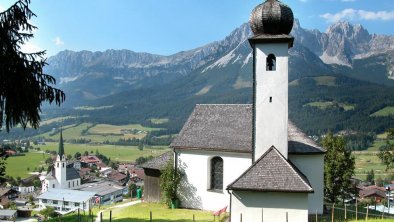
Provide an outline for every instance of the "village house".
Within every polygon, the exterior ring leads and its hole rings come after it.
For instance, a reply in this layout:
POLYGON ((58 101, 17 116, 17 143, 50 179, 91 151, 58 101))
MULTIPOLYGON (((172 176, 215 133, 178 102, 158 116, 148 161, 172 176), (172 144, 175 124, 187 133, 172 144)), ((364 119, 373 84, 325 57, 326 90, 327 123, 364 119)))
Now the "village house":
POLYGON ((67 167, 71 167, 76 169, 79 170, 81 169, 81 162, 78 160, 71 160, 73 161, 68 161, 67 166, 67 167))
POLYGON ((64 213, 70 212, 79 209, 85 211, 89 211, 95 203, 94 200, 95 193, 86 191, 73 190, 69 189, 59 189, 56 188, 46 191, 36 198, 39 200, 39 208, 53 207, 57 212, 64 213))
POLYGON ((137 168, 133 170, 129 170, 130 180, 135 183, 143 184, 145 176, 144 169, 140 168, 137 168))
POLYGON ((0 188, 0 208, 5 209, 3 208, 8 208, 8 207, 11 202, 11 200, 13 200, 18 197, 18 192, 12 189, 8 188, 0 188))
POLYGON ((253 53, 253 104, 237 105, 228 104, 220 105, 197 105, 180 132, 171 145, 174 152, 175 166, 186 174, 177 193, 183 207, 215 211, 227 207, 232 222, 247 221, 272 221, 285 222, 287 217, 291 221, 308 222, 308 214, 323 214, 323 191, 324 185, 323 176, 325 151, 298 128, 288 118, 288 49, 293 46, 294 39, 290 34, 294 21, 292 10, 287 5, 275 0, 268 0, 254 8, 250 20, 250 25, 254 35, 249 40, 253 53))
POLYGON ((11 210, 7 209, 9 210, 0 210, 0 221, 15 221, 17 217, 17 210, 11 210))
POLYGON ((128 171, 133 170, 134 170, 136 166, 134 165, 136 164, 121 164, 119 165, 117 170, 122 173, 127 174, 128 171))
POLYGON ((91 167, 95 165, 95 166, 100 163, 101 163, 101 161, 97 156, 93 155, 89 155, 87 156, 82 156, 80 160, 82 168, 83 167, 91 167))
POLYGON ((34 175, 27 178, 21 180, 20 184, 18 186, 17 191, 21 194, 26 194, 31 193, 35 191, 34 183, 34 180, 39 180, 39 176, 38 175, 34 175))
POLYGON ((88 191, 95 194, 95 204, 105 205, 107 204, 111 204, 122 201, 123 199, 123 194, 127 193, 127 187, 123 186, 120 184, 115 183, 111 181, 110 181, 101 180, 96 182, 83 184, 80 189, 82 191, 88 191))
POLYGON ((387 193, 385 188, 376 186, 371 186, 364 187, 360 190, 359 191, 359 198, 361 198, 361 200, 365 199, 369 199, 373 200, 373 202, 377 203, 381 203, 382 201, 382 200, 386 199, 386 197, 387 193))
POLYGON ((107 178, 112 181, 116 182, 120 184, 124 184, 123 185, 127 183, 129 178, 128 177, 128 176, 115 170, 112 170, 112 172, 108 174, 107 173, 107 178))

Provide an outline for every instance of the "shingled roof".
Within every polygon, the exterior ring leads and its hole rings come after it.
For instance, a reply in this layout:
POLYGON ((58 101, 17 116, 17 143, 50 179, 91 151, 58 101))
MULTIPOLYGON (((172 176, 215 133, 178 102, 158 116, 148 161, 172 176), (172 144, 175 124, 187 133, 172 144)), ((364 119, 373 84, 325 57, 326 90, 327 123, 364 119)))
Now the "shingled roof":
POLYGON ((228 186, 229 190, 251 191, 270 192, 290 192, 311 193, 313 190, 306 177, 289 161, 283 156, 280 153, 276 148, 272 147, 236 180, 228 186))
POLYGON ((160 170, 164 168, 168 162, 169 161, 173 158, 173 153, 174 152, 170 151, 163 154, 152 159, 141 165, 142 168, 147 169, 153 169, 160 170))
MULTIPOLYGON (((170 146, 177 149, 193 149, 247 153, 252 153, 252 147, 253 107, 251 104, 237 105, 197 105, 177 137, 173 141, 170 146)), ((325 151, 306 135, 289 120, 288 131, 288 150, 289 154, 303 154, 324 153, 325 151)))

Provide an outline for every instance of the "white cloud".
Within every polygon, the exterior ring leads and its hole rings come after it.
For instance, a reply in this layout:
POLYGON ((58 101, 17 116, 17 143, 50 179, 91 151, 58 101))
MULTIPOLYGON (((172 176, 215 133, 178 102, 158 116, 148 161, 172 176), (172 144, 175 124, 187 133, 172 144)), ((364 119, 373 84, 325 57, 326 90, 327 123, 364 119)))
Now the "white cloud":
POLYGON ((333 23, 337 22, 341 20, 380 20, 385 21, 390 20, 394 20, 394 11, 373 11, 357 10, 350 8, 341 11, 335 14, 327 13, 320 15, 320 17, 324 19, 329 23, 333 23))
POLYGON ((6 11, 5 10, 4 6, 0 5, 0 12, 6 11))
POLYGON ((60 46, 65 44, 64 41, 62 41, 60 37, 56 37, 54 40, 56 46, 60 46))
POLYGON ((25 43, 25 44, 21 46, 21 51, 25 53, 33 53, 41 51, 43 51, 39 46, 34 44, 30 42, 29 42, 25 43))

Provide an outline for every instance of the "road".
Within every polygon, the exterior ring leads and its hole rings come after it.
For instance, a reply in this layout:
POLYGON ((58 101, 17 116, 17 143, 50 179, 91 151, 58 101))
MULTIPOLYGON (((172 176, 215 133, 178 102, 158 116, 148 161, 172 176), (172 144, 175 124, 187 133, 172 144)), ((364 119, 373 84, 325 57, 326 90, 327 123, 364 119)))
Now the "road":
POLYGON ((138 200, 136 201, 132 201, 127 203, 121 204, 108 208, 104 210, 102 210, 97 213, 95 222, 100 222, 100 215, 102 212, 110 210, 110 209, 123 208, 134 205, 142 202, 140 201, 142 200, 138 200))

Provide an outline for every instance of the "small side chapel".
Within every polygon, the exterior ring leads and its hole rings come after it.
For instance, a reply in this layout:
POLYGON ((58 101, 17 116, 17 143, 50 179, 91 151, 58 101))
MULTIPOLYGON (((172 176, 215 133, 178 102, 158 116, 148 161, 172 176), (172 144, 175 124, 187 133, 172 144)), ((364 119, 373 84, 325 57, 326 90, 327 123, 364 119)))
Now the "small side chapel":
POLYGON ((67 167, 67 160, 64 151, 64 145, 63 140, 62 131, 60 131, 60 135, 59 148, 57 154, 56 160, 53 168, 44 179, 42 182, 42 192, 45 192, 51 189, 78 189, 81 184, 81 180, 80 176, 78 172, 75 168, 71 167, 67 167))
POLYGON ((253 52, 254 69, 253 76, 253 104, 237 105, 233 104, 215 105, 197 105, 180 132, 171 145, 174 151, 175 166, 186 174, 177 193, 183 207, 216 211, 225 207, 230 213, 231 222, 248 221, 287 221, 308 222, 308 214, 323 213, 323 187, 324 157, 325 151, 307 136, 288 119, 288 49, 293 46, 294 38, 290 35, 293 25, 294 19, 292 10, 286 5, 277 0, 267 0, 252 11, 250 23, 254 36, 249 39, 253 52))

